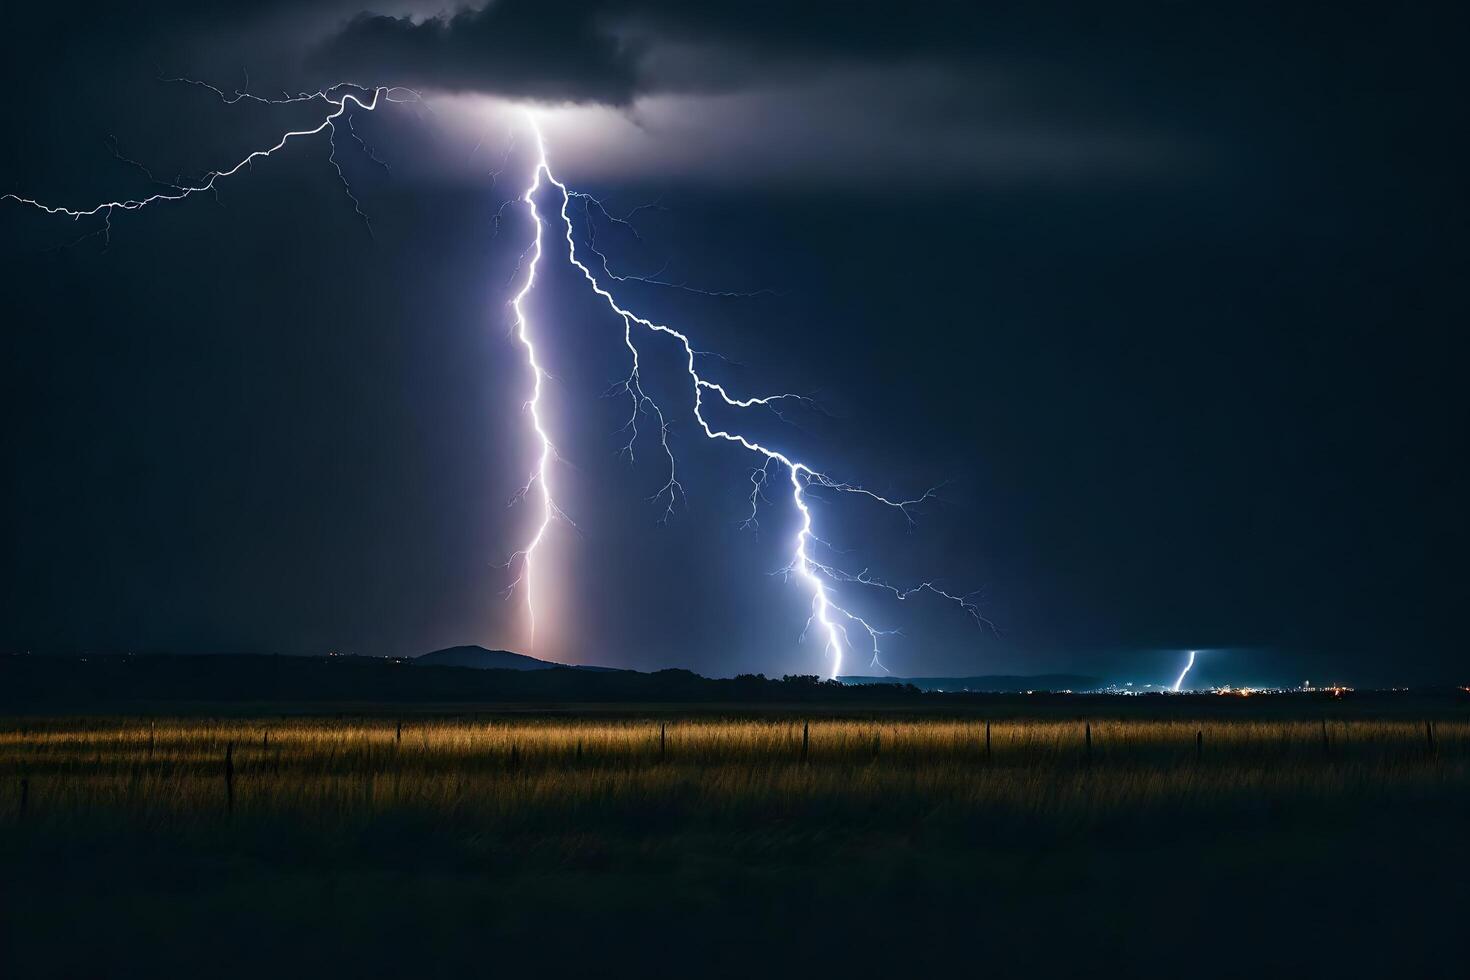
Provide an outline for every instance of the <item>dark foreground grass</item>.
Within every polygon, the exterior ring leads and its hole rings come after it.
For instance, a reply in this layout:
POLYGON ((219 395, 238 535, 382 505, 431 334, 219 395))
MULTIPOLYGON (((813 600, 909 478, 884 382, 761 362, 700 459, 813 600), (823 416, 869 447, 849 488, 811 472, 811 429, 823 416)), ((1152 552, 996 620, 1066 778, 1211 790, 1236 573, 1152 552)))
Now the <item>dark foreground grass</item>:
POLYGON ((1470 725, 1450 716, 1433 725, 1401 719, 1022 719, 989 722, 983 719, 717 717, 431 718, 23 719, 0 724, 0 976, 304 975, 461 976, 530 969, 541 975, 899 975, 960 970, 1001 975, 1459 975, 1459 937, 1470 896, 1470 725))

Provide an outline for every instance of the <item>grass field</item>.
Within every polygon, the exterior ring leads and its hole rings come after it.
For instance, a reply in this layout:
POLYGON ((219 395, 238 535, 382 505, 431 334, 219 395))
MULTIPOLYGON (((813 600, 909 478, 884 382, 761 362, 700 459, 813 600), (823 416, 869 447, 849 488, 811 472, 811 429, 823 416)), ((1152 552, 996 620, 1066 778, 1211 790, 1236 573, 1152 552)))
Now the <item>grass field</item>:
POLYGON ((562 716, 433 717, 27 718, 0 723, 0 817, 9 975, 308 972, 433 976, 524 963, 544 973, 876 973, 963 963, 1004 972, 1111 972, 1230 975, 1246 956, 1257 971, 1298 970, 1451 972, 1446 947, 1467 904, 1470 721, 1371 718, 994 718, 753 716, 732 719, 709 713, 572 719, 562 716))

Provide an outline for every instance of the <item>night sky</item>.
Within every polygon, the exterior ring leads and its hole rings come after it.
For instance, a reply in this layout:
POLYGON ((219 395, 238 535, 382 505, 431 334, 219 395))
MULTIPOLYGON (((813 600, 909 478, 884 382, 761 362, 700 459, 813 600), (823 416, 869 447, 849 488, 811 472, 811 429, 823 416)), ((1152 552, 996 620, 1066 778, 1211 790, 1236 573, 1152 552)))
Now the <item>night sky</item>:
POLYGON ((9 12, 0 45, 0 190, 78 207, 156 187, 117 150, 169 181, 231 163, 322 109, 232 104, 161 74, 271 95, 347 80, 420 88, 426 102, 358 114, 354 126, 390 170, 340 136, 336 156, 373 228, 356 218, 319 137, 293 146, 203 195, 114 218, 109 243, 98 227, 0 204, 3 296, 0 650, 411 654, 473 642, 572 662, 729 673, 821 673, 826 662, 814 637, 798 643, 809 599, 779 574, 794 526, 787 500, 774 492, 757 531, 743 528, 752 458, 697 433, 674 349, 650 342, 644 380, 669 411, 689 501, 662 525, 656 443, 620 460, 626 401, 602 396, 627 373, 620 326, 554 250, 528 305, 551 373, 546 415, 558 441, 557 497, 581 531, 558 525, 548 542, 545 625, 532 648, 504 561, 522 544, 536 515, 509 502, 535 457, 521 408, 530 385, 507 305, 532 225, 516 205, 534 160, 516 106, 537 105, 557 175, 635 219, 640 237, 603 219, 596 232, 615 269, 742 297, 626 282, 619 298, 729 358, 702 367, 737 390, 813 393, 824 409, 750 421, 746 429, 841 478, 904 497, 944 484, 910 531, 898 514, 829 495, 813 504, 820 528, 851 568, 976 591, 991 632, 939 600, 842 592, 891 637, 884 662, 902 676, 1081 671, 1116 680, 1165 681, 1200 647, 1200 683, 1470 681, 1465 660, 1467 445, 1463 35, 1449 5, 733 2, 506 0, 444 18, 438 4, 165 2, 143 11, 49 5, 9 12))

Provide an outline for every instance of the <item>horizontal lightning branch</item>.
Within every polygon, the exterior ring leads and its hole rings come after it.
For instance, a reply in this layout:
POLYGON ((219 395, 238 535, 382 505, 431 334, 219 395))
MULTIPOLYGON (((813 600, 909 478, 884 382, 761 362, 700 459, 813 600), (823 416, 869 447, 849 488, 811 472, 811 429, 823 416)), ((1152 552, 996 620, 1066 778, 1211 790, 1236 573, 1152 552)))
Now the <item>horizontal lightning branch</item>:
MULTIPOLYGON (((79 208, 52 205, 13 193, 0 194, 0 201, 13 201, 53 215, 61 215, 74 219, 99 216, 104 220, 103 231, 110 237, 112 214, 117 211, 135 211, 153 205, 184 200, 204 191, 214 192, 219 181, 234 176, 258 160, 272 156, 293 141, 327 132, 330 146, 329 161, 333 166, 356 213, 366 224, 368 220, 336 160, 335 127, 340 119, 351 123, 349 110, 356 108, 371 112, 381 103, 421 102, 419 93, 403 87, 370 87, 342 82, 316 92, 270 99, 238 91, 230 96, 217 87, 193 79, 165 78, 210 90, 229 105, 245 100, 274 105, 319 101, 329 110, 319 124, 311 128, 286 131, 273 145, 252 151, 229 167, 211 171, 195 181, 186 183, 181 180, 171 184, 157 181, 147 169, 115 153, 121 159, 138 167, 156 183, 162 183, 167 189, 136 198, 121 198, 79 208)), ((354 132, 353 136, 375 162, 382 163, 354 132)))

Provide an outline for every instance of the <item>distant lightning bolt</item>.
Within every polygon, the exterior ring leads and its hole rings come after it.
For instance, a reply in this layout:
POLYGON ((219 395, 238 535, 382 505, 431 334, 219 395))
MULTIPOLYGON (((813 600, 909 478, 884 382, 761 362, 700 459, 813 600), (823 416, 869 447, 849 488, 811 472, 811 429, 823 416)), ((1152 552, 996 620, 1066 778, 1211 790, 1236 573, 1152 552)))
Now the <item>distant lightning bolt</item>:
MULTIPOLYGON (((823 555, 837 551, 816 533, 811 503, 813 490, 858 496, 898 512, 912 526, 912 509, 934 497, 937 487, 911 499, 893 499, 860 485, 835 479, 803 461, 709 420, 704 413, 707 398, 733 410, 765 409, 779 418, 787 403, 811 404, 809 397, 791 392, 741 397, 699 372, 698 359, 702 354, 684 332, 646 318, 622 306, 579 255, 570 208, 573 198, 582 200, 588 231, 587 245, 604 277, 615 282, 637 281, 719 296, 758 295, 702 291, 658 278, 616 275, 609 269, 605 254, 596 247, 590 212, 594 205, 607 220, 632 228, 627 216, 614 218, 594 197, 569 189, 551 170, 542 134, 529 113, 537 160, 529 184, 517 200, 526 205, 534 224, 533 241, 516 265, 526 274, 513 299, 514 334, 524 351, 532 389, 524 407, 539 449, 535 469, 513 500, 534 497, 539 503, 536 527, 527 542, 506 564, 520 566, 507 595, 523 584, 532 639, 536 629, 536 558, 554 520, 574 526, 552 497, 551 474, 558 455, 542 414, 542 398, 547 378, 526 304, 536 285, 548 223, 536 200, 549 184, 560 194, 559 217, 569 261, 622 323, 623 341, 630 358, 629 375, 612 390, 629 398, 628 441, 621 451, 631 459, 640 434, 639 415, 652 415, 667 468, 664 485, 651 497, 664 505, 663 521, 668 519, 683 496, 666 413, 642 385, 640 339, 649 334, 670 339, 682 349, 694 416, 706 439, 734 443, 761 459, 751 473, 750 512, 743 524, 754 527, 774 471, 784 473, 798 524, 788 563, 777 573, 796 577, 811 595, 811 609, 802 636, 815 627, 822 636, 830 677, 838 677, 854 629, 868 638, 874 667, 887 671, 880 659, 880 640, 898 631, 879 628, 847 606, 837 594, 836 586, 855 585, 887 593, 900 601, 925 592, 955 604, 979 624, 995 629, 975 604, 975 594, 952 594, 929 580, 910 587, 893 586, 868 571, 848 572, 823 555)), ((193 181, 160 182, 149 171, 112 148, 115 156, 140 170, 161 189, 145 196, 107 201, 85 208, 59 207, 9 192, 0 197, 55 215, 103 218, 102 234, 110 234, 112 214, 216 191, 218 182, 279 151, 293 141, 327 132, 330 161, 356 214, 371 232, 371 224, 336 157, 336 125, 340 121, 370 160, 388 169, 354 129, 351 110, 373 111, 382 103, 423 103, 418 93, 402 87, 368 87, 344 82, 319 91, 265 98, 239 89, 232 94, 200 80, 170 79, 210 90, 228 105, 244 100, 274 105, 320 101, 328 111, 314 128, 286 131, 273 145, 253 151, 229 167, 212 171, 193 181)))
POLYGON ((1188 660, 1175 682, 1172 689, 1176 693, 1181 690, 1181 686, 1187 676, 1194 665, 1196 657, 1196 651, 1192 650, 1188 652, 1188 660))

